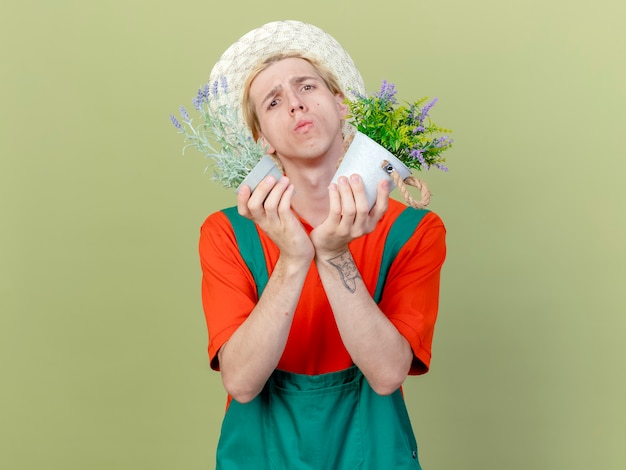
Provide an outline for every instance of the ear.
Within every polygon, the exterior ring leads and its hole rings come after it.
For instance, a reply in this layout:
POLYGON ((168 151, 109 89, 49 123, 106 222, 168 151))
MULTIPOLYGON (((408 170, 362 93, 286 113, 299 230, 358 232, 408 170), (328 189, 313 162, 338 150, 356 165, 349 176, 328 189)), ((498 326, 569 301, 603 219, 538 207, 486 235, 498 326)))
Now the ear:
POLYGON ((276 151, 267 140, 263 135, 259 135, 261 136, 259 137, 263 145, 263 146, 267 148, 267 154, 275 154, 276 151))
POLYGON ((349 110, 348 106, 345 102, 345 98, 343 94, 338 94, 334 95, 338 105, 338 109, 341 117, 343 120, 349 114, 349 110))

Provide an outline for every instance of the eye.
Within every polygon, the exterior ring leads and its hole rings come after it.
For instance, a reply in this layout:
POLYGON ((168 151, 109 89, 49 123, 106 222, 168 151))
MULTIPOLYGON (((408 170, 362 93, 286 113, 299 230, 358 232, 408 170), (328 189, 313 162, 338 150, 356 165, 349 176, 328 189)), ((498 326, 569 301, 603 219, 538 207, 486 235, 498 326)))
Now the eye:
POLYGON ((269 101, 268 105, 268 109, 270 109, 277 106, 279 103, 278 99, 273 99, 269 101))
POLYGON ((314 89, 315 88, 314 85, 310 84, 306 84, 302 86, 302 90, 305 91, 309 91, 314 89))

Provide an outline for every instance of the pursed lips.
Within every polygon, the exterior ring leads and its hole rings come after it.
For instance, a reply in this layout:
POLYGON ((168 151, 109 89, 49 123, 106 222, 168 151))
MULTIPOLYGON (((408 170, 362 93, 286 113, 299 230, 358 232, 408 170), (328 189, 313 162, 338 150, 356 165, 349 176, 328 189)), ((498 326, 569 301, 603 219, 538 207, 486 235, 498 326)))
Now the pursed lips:
POLYGON ((310 120, 302 120, 298 121, 294 129, 297 132, 302 132, 300 133, 306 132, 313 126, 313 122, 310 120))

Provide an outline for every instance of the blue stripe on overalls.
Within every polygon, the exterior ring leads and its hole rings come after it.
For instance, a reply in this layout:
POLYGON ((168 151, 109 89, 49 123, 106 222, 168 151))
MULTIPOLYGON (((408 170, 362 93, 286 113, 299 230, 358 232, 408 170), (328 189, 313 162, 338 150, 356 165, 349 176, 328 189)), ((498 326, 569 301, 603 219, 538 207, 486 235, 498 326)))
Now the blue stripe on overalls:
MULTIPOLYGON (((342 470, 346 469, 379 470, 420 469, 417 453, 417 445, 400 388, 389 396, 380 396, 374 392, 358 368, 354 367, 333 373, 312 376, 275 370, 260 394, 247 405, 232 400, 223 422, 217 452, 217 470, 342 470)), ((223 210, 234 229, 240 251, 255 280, 260 297, 268 277, 265 261, 257 230, 253 222, 238 215, 236 207, 223 210)), ((397 253, 412 234, 427 211, 407 208, 395 220, 386 239, 374 301, 380 300, 389 268, 397 253)))

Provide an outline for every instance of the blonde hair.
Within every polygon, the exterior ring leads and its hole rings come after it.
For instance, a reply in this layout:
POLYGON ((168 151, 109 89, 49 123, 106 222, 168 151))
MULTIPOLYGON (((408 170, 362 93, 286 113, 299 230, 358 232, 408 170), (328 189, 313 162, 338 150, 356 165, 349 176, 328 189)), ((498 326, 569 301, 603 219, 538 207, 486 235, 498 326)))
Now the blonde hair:
POLYGON ((306 56, 299 52, 288 52, 286 53, 278 53, 268 57, 262 61, 252 70, 245 83, 242 99, 242 112, 244 120, 250 129, 255 140, 259 138, 260 134, 260 126, 254 103, 250 96, 250 87, 255 78, 262 72, 275 63, 288 58, 299 58, 305 60, 310 63, 328 88, 334 95, 338 95, 345 96, 334 73, 327 67, 317 60, 306 56))

